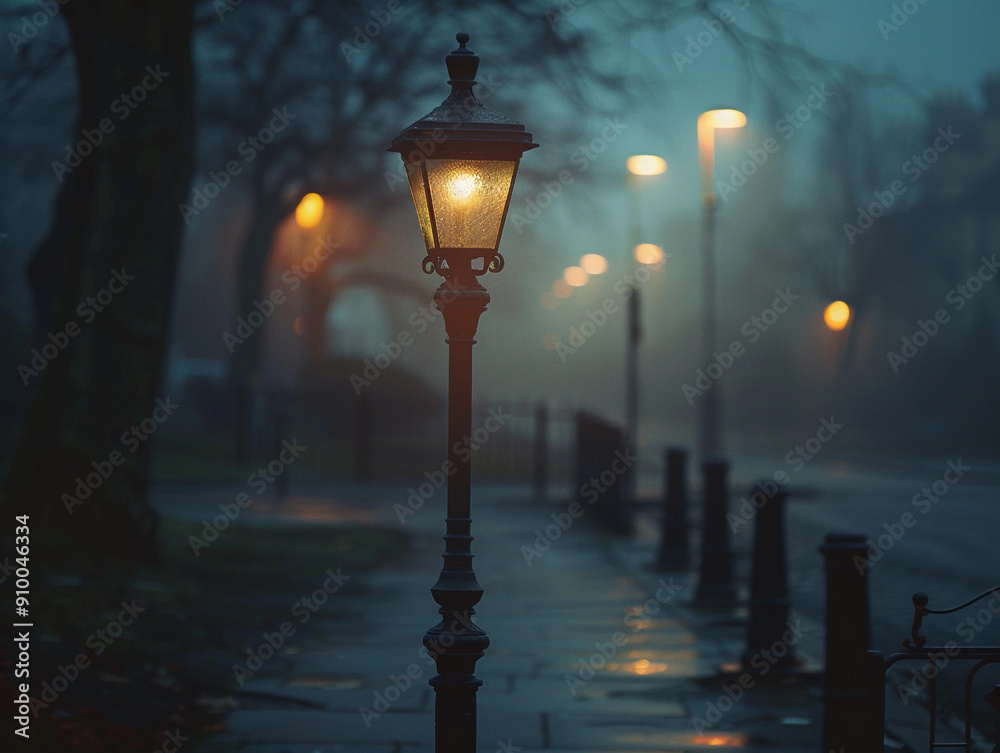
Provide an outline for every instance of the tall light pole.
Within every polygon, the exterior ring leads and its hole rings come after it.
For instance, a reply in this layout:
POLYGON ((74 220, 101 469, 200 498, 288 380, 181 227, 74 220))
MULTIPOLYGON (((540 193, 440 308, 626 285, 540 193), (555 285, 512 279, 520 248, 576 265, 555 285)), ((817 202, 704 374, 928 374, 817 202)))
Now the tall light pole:
MULTIPOLYGON (((638 456, 639 405, 638 352, 641 335, 641 304, 640 289, 634 288, 629 302, 628 313, 628 332, 626 364, 625 406, 626 412, 626 447, 634 456, 638 456)), ((626 258, 630 262, 642 242, 641 233, 641 216, 638 187, 641 177, 660 175, 668 169, 665 160, 655 155, 633 155, 626 160, 626 186, 630 252, 626 258)), ((632 466, 624 480, 624 503, 630 507, 636 496, 637 476, 636 465, 632 466)))
POLYGON ((448 342, 448 422, 447 503, 444 563, 439 579, 430 590, 442 619, 424 635, 423 643, 436 663, 437 675, 429 681, 435 692, 435 753, 475 753, 477 744, 476 693, 482 682, 475 675, 475 665, 490 644, 486 633, 471 621, 483 592, 471 565, 471 468, 463 440, 472 434, 472 348, 480 317, 491 297, 477 279, 487 272, 500 272, 505 265, 498 248, 519 161, 524 152, 536 147, 523 126, 482 104, 472 91, 480 59, 466 47, 470 35, 458 33, 459 48, 446 57, 451 95, 437 108, 402 131, 389 148, 402 156, 427 253, 421 264, 424 273, 437 273, 444 279, 433 299, 443 316, 448 342))
MULTIPOLYGON (((706 366, 711 362, 716 339, 715 257, 715 219, 716 205, 714 185, 714 146, 716 129, 744 127, 747 118, 741 111, 730 109, 714 109, 702 113, 697 119, 697 130, 701 173, 704 220, 702 240, 703 288, 702 365, 706 366)), ((700 456, 703 461, 722 451, 720 419, 722 402, 721 382, 717 380, 702 396, 699 426, 699 442, 700 456)))

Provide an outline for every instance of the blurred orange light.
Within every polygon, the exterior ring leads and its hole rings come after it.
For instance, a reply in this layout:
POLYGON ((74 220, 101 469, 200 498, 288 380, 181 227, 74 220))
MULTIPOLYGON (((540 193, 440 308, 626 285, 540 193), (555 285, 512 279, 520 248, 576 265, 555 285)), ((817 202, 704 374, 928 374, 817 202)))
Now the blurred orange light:
POLYGON ((544 309, 549 310, 555 309, 558 303, 558 299, 552 291, 548 291, 542 294, 540 304, 544 309))
POLYGON ((295 219, 300 228, 305 229, 310 229, 315 227, 320 223, 324 209, 324 200, 319 194, 313 193, 309 193, 304 196, 295 210, 295 219))
POLYGON ((303 326, 303 318, 300 316, 294 319, 293 324, 293 329, 296 335, 302 336, 303 326))
POLYGON ((833 331, 841 331, 846 327, 850 319, 851 313, 849 306, 844 301, 836 301, 829 304, 824 311, 824 320, 828 328, 833 331))
POLYGON ((572 293, 572 288, 564 279, 560 278, 553 283, 552 292, 557 298, 568 298, 572 293))
POLYGON ((663 258, 663 252, 662 248, 654 244, 644 243, 636 246, 634 251, 636 260, 643 264, 652 265, 659 263, 663 258))
POLYGON ((631 174, 645 176, 658 175, 667 171, 667 162, 660 157, 653 155, 635 155, 630 157, 626 161, 626 167, 631 174))
POLYGON ((542 343, 544 348, 549 351, 555 351, 559 343, 558 337, 552 333, 548 333, 543 336, 542 343))
POLYGON ((715 734, 697 735, 690 741, 696 745, 739 747, 745 745, 746 739, 746 735, 742 733, 713 733, 715 734))
POLYGON ((563 278, 567 284, 573 287, 581 287, 587 284, 590 276, 584 269, 578 266, 571 266, 564 270, 563 278))
POLYGON ((598 275, 607 271, 608 263, 604 257, 598 254, 585 254, 580 261, 580 265, 589 275, 598 275))

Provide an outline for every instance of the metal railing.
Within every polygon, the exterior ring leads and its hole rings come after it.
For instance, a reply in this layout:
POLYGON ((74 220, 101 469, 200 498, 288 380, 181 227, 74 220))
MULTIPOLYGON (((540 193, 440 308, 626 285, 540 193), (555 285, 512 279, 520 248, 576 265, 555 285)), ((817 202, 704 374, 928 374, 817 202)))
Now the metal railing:
MULTIPOLYGON (((827 589, 826 654, 825 659, 823 749, 852 753, 858 751, 882 753, 885 749, 886 695, 889 672, 894 666, 906 662, 923 662, 923 670, 914 673, 914 678, 921 677, 925 684, 916 689, 898 685, 896 689, 904 700, 927 687, 929 716, 927 749, 931 753, 940 748, 960 748, 969 753, 975 750, 973 719, 973 684, 980 670, 990 664, 1000 664, 1000 646, 960 646, 954 641, 931 645, 921 631, 928 616, 951 614, 968 608, 1000 590, 997 586, 957 606, 945 609, 930 609, 927 594, 917 593, 912 596, 914 612, 911 635, 902 642, 904 651, 887 655, 869 648, 870 625, 866 568, 856 566, 867 558, 869 545, 862 536, 855 534, 830 534, 821 548, 825 558, 827 589), (962 702, 964 733, 962 742, 941 739, 939 720, 952 698, 942 699, 938 679, 944 669, 953 662, 976 662, 965 674, 962 702)), ((995 685, 983 698, 997 713, 996 735, 992 753, 1000 753, 1000 685, 995 685)))

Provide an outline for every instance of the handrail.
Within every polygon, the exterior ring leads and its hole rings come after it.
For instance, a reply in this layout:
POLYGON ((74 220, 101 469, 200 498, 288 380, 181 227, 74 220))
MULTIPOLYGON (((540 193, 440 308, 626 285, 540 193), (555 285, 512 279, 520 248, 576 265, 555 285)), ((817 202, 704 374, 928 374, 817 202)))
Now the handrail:
POLYGON ((949 614, 965 608, 979 601, 992 593, 1000 592, 1000 585, 989 589, 978 596, 960 605, 948 609, 936 610, 927 608, 929 597, 924 593, 918 592, 913 595, 912 600, 914 607, 914 616, 910 638, 903 638, 902 645, 908 649, 919 649, 925 645, 927 638, 919 633, 922 626, 923 617, 929 614, 949 614))

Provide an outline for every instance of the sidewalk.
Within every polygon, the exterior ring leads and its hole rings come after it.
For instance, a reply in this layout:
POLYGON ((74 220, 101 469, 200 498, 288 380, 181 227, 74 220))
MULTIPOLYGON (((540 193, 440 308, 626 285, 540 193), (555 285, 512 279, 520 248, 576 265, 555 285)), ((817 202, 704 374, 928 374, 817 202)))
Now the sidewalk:
MULTIPOLYGON (((502 751, 636 751, 699 750, 720 745, 748 750, 815 751, 819 746, 821 709, 817 670, 821 649, 817 626, 802 621, 789 641, 805 661, 804 674, 781 681, 742 674, 738 662, 743 652, 745 628, 736 615, 688 608, 692 585, 689 575, 669 576, 644 571, 656 541, 642 529, 634 540, 610 540, 585 524, 586 514, 538 548, 528 564, 525 554, 565 505, 532 501, 526 487, 477 487, 472 495, 477 574, 485 592, 476 620, 490 635, 491 645, 476 671, 484 683, 479 693, 479 751, 502 751), (732 674, 719 675, 724 664, 732 674)), ((433 750, 433 693, 426 682, 434 673, 433 663, 421 654, 421 637, 438 617, 429 590, 440 570, 443 527, 443 490, 400 524, 392 506, 406 498, 397 490, 365 490, 361 506, 333 502, 342 517, 394 523, 413 535, 414 549, 405 565, 371 574, 337 594, 314 618, 327 644, 273 657, 234 691, 241 707, 228 715, 226 729, 196 749, 203 753, 397 753, 433 750)), ((247 516, 247 523, 274 525, 273 513, 296 515, 304 509, 324 521, 322 494, 297 493, 269 512, 266 506, 247 516)), ((171 513, 196 517, 205 506, 192 501, 187 508, 173 500, 171 513)))

